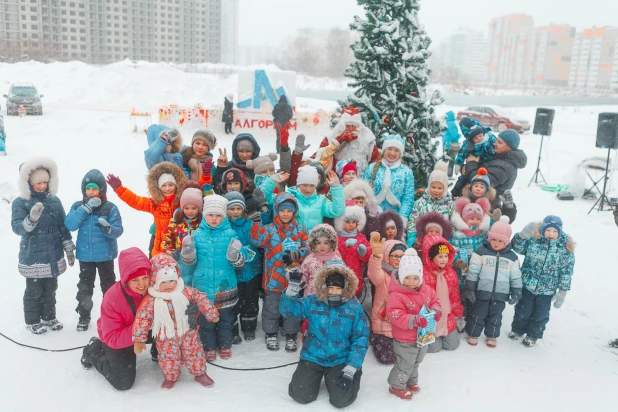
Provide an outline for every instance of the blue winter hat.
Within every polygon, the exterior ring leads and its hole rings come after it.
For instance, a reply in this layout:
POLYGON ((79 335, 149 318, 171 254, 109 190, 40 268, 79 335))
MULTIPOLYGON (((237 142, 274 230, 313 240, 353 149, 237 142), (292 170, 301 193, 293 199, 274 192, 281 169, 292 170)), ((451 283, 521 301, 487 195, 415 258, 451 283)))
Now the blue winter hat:
POLYGON ((557 230, 561 236, 563 232, 562 230, 563 224, 563 223, 560 217, 551 215, 548 215, 550 216, 545 217, 542 223, 541 230, 541 234, 544 235, 545 231, 549 228, 553 228, 557 230))
POLYGON ((383 151, 390 147, 393 147, 399 149, 402 155, 403 155, 405 147, 405 142, 401 136, 397 135, 388 135, 384 140, 382 145, 382 149, 383 151))
POLYGON ((228 200, 227 210, 228 209, 233 206, 241 206, 244 211, 246 208, 245 200, 244 196, 240 193, 235 191, 232 191, 227 193, 223 196, 228 200))
POLYGON ((480 124, 480 122, 476 119, 468 117, 465 117, 460 120, 459 125, 463 135, 467 140, 472 138, 481 132, 485 132, 484 128, 480 124), (474 133, 472 136, 471 133, 474 129, 474 133))
POLYGON ((297 207, 294 201, 287 199, 280 203, 278 207, 278 210, 287 210, 291 211, 295 213, 297 212, 297 207))
POLYGON ((514 130, 508 129, 501 132, 498 137, 500 137, 511 149, 516 150, 518 149, 520 142, 520 135, 516 132, 514 130))

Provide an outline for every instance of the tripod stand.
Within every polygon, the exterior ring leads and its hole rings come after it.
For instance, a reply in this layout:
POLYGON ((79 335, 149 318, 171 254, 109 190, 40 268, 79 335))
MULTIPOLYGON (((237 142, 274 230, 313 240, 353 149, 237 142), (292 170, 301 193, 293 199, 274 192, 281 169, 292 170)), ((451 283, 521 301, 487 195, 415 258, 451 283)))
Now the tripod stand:
POLYGON ((534 173, 530 182, 528 186, 528 187, 532 184, 533 180, 535 184, 539 184, 539 176, 541 180, 542 178, 542 184, 546 185, 548 183, 542 174, 542 173, 540 169, 540 164, 542 152, 543 141, 545 136, 541 134, 541 143, 539 151, 537 166, 535 173, 534 173))
POLYGON ((609 173, 610 149, 608 149, 606 164, 605 174, 603 178, 604 183, 602 193, 588 213, 588 214, 596 208, 599 211, 613 211, 613 208, 609 200, 606 195, 607 183, 609 179, 609 173), (607 209, 605 206, 606 203, 607 209))

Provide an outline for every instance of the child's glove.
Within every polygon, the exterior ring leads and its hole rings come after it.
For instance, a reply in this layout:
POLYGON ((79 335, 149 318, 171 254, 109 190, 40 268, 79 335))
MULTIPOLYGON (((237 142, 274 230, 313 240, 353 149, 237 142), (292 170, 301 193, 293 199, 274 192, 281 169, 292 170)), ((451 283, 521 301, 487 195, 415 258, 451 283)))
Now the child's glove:
POLYGON ((257 203, 260 208, 267 206, 267 202, 266 197, 263 191, 259 188, 255 188, 252 194, 252 196, 253 200, 257 203))
POLYGON ((465 289, 464 292, 464 300, 466 300, 473 304, 475 303, 476 299, 476 295, 475 291, 469 289, 465 289))
POLYGON ((375 217, 380 213, 379 210, 379 206, 376 200, 373 200, 369 202, 366 207, 368 213, 370 217, 375 217))
POLYGON ((456 321, 457 329, 459 333, 463 333, 465 329, 466 323, 465 318, 461 317, 462 318, 456 318, 456 321))
POLYGON ((518 301, 519 299, 514 298, 510 298, 508 302, 511 305, 515 305, 518 301))
POLYGON ((508 189, 504 191, 503 195, 499 196, 499 200, 503 203, 504 208, 513 208, 514 204, 512 193, 510 189, 508 189))
POLYGON ((310 147, 310 144, 306 145, 305 144, 305 137, 303 134, 299 134, 296 139, 295 143, 295 147, 294 151, 302 154, 306 149, 310 147))
POLYGON ((465 261, 463 260, 457 260, 453 262, 452 266, 457 269, 463 271, 463 270, 467 270, 467 265, 465 261))
POLYGON ((442 313, 439 311, 435 311, 435 313, 434 318, 436 322, 440 321, 441 317, 442 317, 442 313))
POLYGON ((202 165, 202 173, 207 176, 211 176, 212 170, 214 166, 214 163, 212 159, 213 158, 207 157, 203 164, 202 165))
POLYGON ((519 232, 519 237, 522 239, 526 239, 530 238, 537 227, 537 223, 536 222, 532 222, 528 224, 519 232))
POLYGON ((425 328, 428 326, 428 322, 426 318, 416 315, 418 316, 411 317, 412 323, 412 327, 410 327, 410 329, 417 328, 425 328))
POLYGON ((121 187, 122 185, 122 183, 120 179, 116 176, 112 174, 108 174, 106 181, 112 188, 114 191, 121 187))
POLYGON ((44 210, 44 205, 40 202, 36 202, 32 207, 29 214, 29 218, 30 222, 35 223, 37 223, 44 210))
POLYGON ((135 342, 134 345, 134 352, 136 355, 140 355, 143 351, 145 351, 147 347, 145 342, 135 342))
POLYGON ((100 198, 99 197, 96 197, 88 199, 88 201, 81 206, 86 212, 86 213, 91 214, 93 210, 94 209, 100 206, 102 202, 100 198))
POLYGON ((293 297, 297 296, 302 289, 306 286, 306 282, 302 282, 302 273, 298 269, 294 269, 287 272, 288 282, 288 286, 286 289, 286 295, 289 297, 293 297))
POLYGON ((168 144, 173 142, 178 139, 179 133, 177 129, 173 128, 166 131, 162 134, 162 137, 168 144))
POLYGON ((195 262, 196 258, 196 252, 193 241, 191 235, 188 235, 183 238, 182 245, 181 255, 184 263, 187 264, 191 264, 195 262))
POLYGON ((191 329, 197 329, 198 325, 198 317, 200 313, 198 305, 194 303, 191 303, 191 304, 187 306, 185 313, 188 317, 188 322, 191 329))
POLYGON ((562 306, 566 297, 567 291, 559 290, 552 298, 553 303, 554 301, 554 306, 557 310, 558 309, 562 306))
POLYGON ((366 255, 367 249, 365 245, 364 244, 360 244, 357 249, 358 256, 362 258, 363 257, 366 255))
POLYGON ((242 256, 240 252, 242 247, 242 243, 236 239, 232 239, 229 244, 227 249, 226 256, 227 260, 234 266, 239 266, 241 259, 242 261, 242 256))
POLYGON ((342 145, 346 142, 351 142, 357 139, 359 135, 356 135, 350 132, 346 131, 339 135, 336 139, 336 141, 341 145, 342 145))
POLYGON ((347 392, 352 388, 353 384, 353 380, 357 370, 356 368, 350 365, 346 365, 342 370, 340 379, 339 386, 342 390, 347 392))
POLYGON ((183 221, 184 219, 184 214, 182 209, 181 208, 177 208, 174 212, 173 217, 174 222, 179 223, 183 221))
POLYGON ((279 131, 280 145, 280 147, 288 147, 289 141, 288 143, 289 137, 289 128, 287 122, 283 127, 278 123, 277 122, 277 127, 279 131))
POLYGON ((346 241, 345 243, 346 247, 350 247, 354 246, 357 242, 357 240, 352 238, 347 240, 346 241))
POLYGON ((62 241, 63 248, 66 254, 68 263, 71 267, 74 265, 75 261, 75 257, 74 253, 75 247, 74 243, 69 239, 62 241))
POLYGON ((97 221, 99 222, 96 225, 102 232, 109 235, 111 232, 111 227, 108 221, 103 218, 104 217, 99 217, 97 221))
POLYGON ((380 234, 377 232, 372 232, 370 236, 370 243, 372 250, 372 252, 373 256, 378 257, 382 257, 384 246, 385 239, 380 239, 380 234))
POLYGON ((282 260, 286 266, 290 266, 297 262, 300 258, 300 254, 298 251, 294 251, 286 250, 282 260))

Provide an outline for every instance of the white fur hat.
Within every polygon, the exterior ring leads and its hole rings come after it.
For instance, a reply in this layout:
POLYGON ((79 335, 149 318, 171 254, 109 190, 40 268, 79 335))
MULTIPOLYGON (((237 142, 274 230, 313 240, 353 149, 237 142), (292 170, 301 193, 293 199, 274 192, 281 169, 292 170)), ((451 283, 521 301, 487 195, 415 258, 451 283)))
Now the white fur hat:
POLYGON ((35 174, 39 170, 45 170, 45 171, 49 177, 48 184, 49 182, 48 189, 52 195, 56 195, 59 185, 58 170, 56 162, 50 158, 46 157, 34 157, 19 166, 19 187, 20 197, 29 201, 31 194, 30 185, 31 185, 30 181, 32 174, 35 174))
POLYGON ((160 284, 166 281, 177 280, 180 278, 174 266, 163 266, 156 272, 155 277, 155 289, 159 292, 160 284))
POLYGON ((399 149, 400 152, 402 156, 405 150, 405 142, 401 136, 397 135, 388 135, 384 140, 382 145, 382 149, 383 151, 387 149, 388 148, 393 147, 399 149))
POLYGON ((161 174, 158 180, 158 187, 160 188, 166 183, 170 182, 176 185, 177 183, 175 179, 172 174, 166 173, 162 173, 164 174, 161 174))
POLYGON ((423 269, 422 262, 415 249, 409 247, 401 259, 398 271, 400 281, 403 281, 404 278, 408 276, 419 276, 422 285, 423 279, 423 269))
POLYGON ((428 179, 428 187, 434 182, 438 182, 442 184, 444 188, 443 197, 448 193, 448 174, 447 176, 448 164, 442 160, 437 162, 433 170, 428 179))
POLYGON ((318 172, 316 168, 312 166, 306 165, 298 169, 298 174, 296 184, 299 185, 304 184, 308 184, 317 186, 319 181, 319 177, 318 172))
POLYGON ((358 178, 348 183, 348 184, 344 189, 344 195, 346 200, 351 200, 360 197, 366 198, 367 204, 375 199, 374 192, 369 183, 359 178, 358 178))
MULTIPOLYGON (((345 212, 342 216, 335 218, 335 228, 338 232, 343 230, 343 224, 348 220, 353 220, 357 222, 357 231, 361 233, 364 229, 366 224, 366 219, 365 210, 361 207, 355 204, 346 206, 345 212)), ((353 201, 348 201, 345 203, 352 202, 353 204, 353 201)))
POLYGON ((204 197, 203 214, 205 216, 209 214, 214 214, 222 216, 226 216, 227 207, 228 203, 229 203, 227 199, 219 195, 213 194, 204 197))

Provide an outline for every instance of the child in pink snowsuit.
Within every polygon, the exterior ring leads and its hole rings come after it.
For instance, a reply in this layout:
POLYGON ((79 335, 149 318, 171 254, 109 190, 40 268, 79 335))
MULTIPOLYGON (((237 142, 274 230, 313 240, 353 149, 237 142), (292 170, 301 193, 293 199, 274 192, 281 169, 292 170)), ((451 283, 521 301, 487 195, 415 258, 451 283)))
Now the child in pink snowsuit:
POLYGON ((165 379, 161 388, 168 389, 172 388, 180 375, 183 362, 191 374, 195 376, 195 381, 206 387, 212 387, 215 383, 206 373, 206 359, 196 327, 198 314, 203 314, 208 321, 217 322, 219 318, 218 311, 206 296, 198 290, 184 285, 177 262, 169 255, 162 253, 152 258, 152 275, 148 295, 139 307, 133 327, 133 337, 135 353, 139 354, 145 349, 148 332, 152 327, 152 335, 156 340, 156 346, 159 352, 158 360, 165 379))
POLYGON ((308 242, 311 252, 304 259, 301 265, 300 270, 303 275, 302 279, 306 284, 304 291, 304 296, 308 296, 315 293, 314 282, 314 277, 317 272, 327 261, 341 259, 341 257, 337 249, 337 236, 335 230, 329 224, 319 224, 313 228, 309 234, 308 242))

